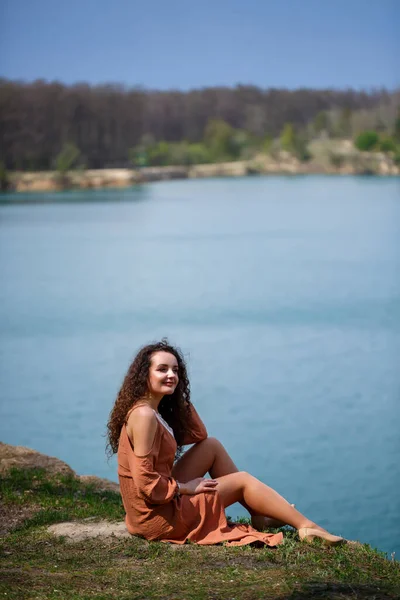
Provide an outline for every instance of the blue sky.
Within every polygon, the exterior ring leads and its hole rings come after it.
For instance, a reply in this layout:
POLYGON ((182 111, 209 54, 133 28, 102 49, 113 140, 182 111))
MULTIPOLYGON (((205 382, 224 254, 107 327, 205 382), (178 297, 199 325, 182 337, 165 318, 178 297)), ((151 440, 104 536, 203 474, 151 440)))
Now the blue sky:
POLYGON ((69 0, 63 3, 52 0, 0 0, 0 76, 31 81, 38 78, 73 83, 78 82, 101 83, 110 82, 155 89, 187 89, 219 85, 253 84, 263 87, 342 87, 369 88, 383 86, 391 88, 400 86, 400 45, 396 30, 400 28, 400 0, 203 0, 199 2, 176 0, 69 0))

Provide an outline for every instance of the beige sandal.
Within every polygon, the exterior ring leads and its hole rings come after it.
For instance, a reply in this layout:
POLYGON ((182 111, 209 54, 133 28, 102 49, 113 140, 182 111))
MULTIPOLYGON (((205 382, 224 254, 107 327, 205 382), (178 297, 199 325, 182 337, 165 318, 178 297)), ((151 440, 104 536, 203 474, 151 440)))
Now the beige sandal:
POLYGON ((304 541, 310 543, 316 538, 320 539, 327 545, 333 546, 345 544, 347 543, 347 540, 339 536, 336 536, 324 531, 318 529, 310 528, 305 528, 298 529, 298 533, 301 541, 304 541))

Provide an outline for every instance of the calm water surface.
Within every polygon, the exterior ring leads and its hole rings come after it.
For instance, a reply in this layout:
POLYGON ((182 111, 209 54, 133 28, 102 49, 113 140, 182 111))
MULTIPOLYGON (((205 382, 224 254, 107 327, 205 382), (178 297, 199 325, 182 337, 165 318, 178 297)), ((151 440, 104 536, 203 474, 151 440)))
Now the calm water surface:
MULTIPOLYGON (((8 204, 5 195, 0 210, 0 366, 1 386, 0 439, 62 458, 80 473, 117 479, 115 461, 105 461, 105 422, 125 372, 138 346, 166 335, 186 352, 190 372, 193 399, 210 432, 224 443, 241 469, 250 471, 280 491, 302 511, 336 533, 367 542, 387 552, 400 551, 400 445, 399 441, 400 357, 400 179, 313 177, 273 177, 155 183, 139 189, 77 192, 32 197, 37 203, 8 204)), ((227 511, 232 516, 246 514, 236 505, 227 511)))

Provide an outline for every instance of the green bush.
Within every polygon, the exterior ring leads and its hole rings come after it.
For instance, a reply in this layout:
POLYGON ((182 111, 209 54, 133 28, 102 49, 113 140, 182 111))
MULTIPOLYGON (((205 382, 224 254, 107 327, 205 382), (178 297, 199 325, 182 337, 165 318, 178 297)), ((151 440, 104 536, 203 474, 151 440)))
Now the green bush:
POLYGON ((170 148, 168 142, 160 141, 153 146, 148 149, 148 157, 149 163, 153 166, 166 166, 170 164, 170 148))
POLYGON ((129 148, 128 155, 129 160, 134 168, 139 168, 148 166, 149 162, 148 151, 140 146, 138 146, 130 149, 129 148))
POLYGON ((230 153, 232 158, 235 159, 247 160, 253 157, 257 151, 259 147, 259 140, 253 135, 250 132, 242 130, 234 130, 230 142, 230 153))
POLYGON ((389 137, 385 137, 387 138, 382 138, 379 142, 379 150, 382 152, 395 152, 396 150, 396 145, 395 141, 391 138, 389 137))
POLYGON ((202 143, 195 143, 191 144, 185 141, 179 142, 171 142, 161 141, 159 142, 145 145, 141 144, 138 146, 129 150, 129 160, 133 163, 133 167, 157 166, 188 166, 196 164, 203 164, 212 162, 212 158, 210 150, 202 143))
POLYGON ((263 152, 268 153, 270 153, 274 140, 272 136, 268 134, 267 134, 262 142, 262 148, 263 152))
POLYGON ((75 144, 71 143, 66 143, 56 158, 56 169, 59 174, 66 174, 70 170, 76 166, 81 153, 75 144))
POLYGON ((190 164, 188 148, 188 143, 184 142, 168 143, 167 165, 186 165, 190 164))
POLYGON ((236 132, 234 128, 224 121, 220 119, 211 119, 207 124, 204 135, 204 142, 207 147, 208 148, 213 161, 220 162, 233 159, 237 152, 237 148, 234 139, 236 132))
MULTIPOLYGON (((211 119, 207 124, 202 142, 190 143, 186 140, 178 142, 156 141, 149 136, 143 136, 139 145, 129 150, 128 155, 133 167, 156 166, 168 166, 179 165, 186 166, 236 160, 251 160, 261 147, 264 141, 247 131, 235 129, 223 120, 211 119)), ((268 147, 272 141, 272 140, 268 140, 268 147)))
POLYGON ((310 160, 311 160, 312 156, 311 152, 309 151, 307 141, 305 138, 301 137, 296 137, 295 142, 294 152, 296 157, 302 162, 306 162, 310 160))
POLYGON ((212 162, 211 154, 208 148, 202 143, 193 143, 189 144, 187 149, 189 162, 188 164, 192 165, 199 164, 206 164, 212 162))
POLYGON ((280 145, 282 149, 295 155, 300 161, 305 162, 311 159, 312 156, 308 148, 307 140, 305 135, 297 133, 291 123, 286 123, 282 131, 280 138, 280 145))
POLYGON ((285 123, 284 127, 280 136, 280 142, 282 149, 289 152, 293 152, 295 148, 296 136, 293 125, 290 123, 285 123))
POLYGON ((364 131, 358 135, 354 142, 357 149, 361 151, 370 151, 374 149, 378 146, 379 140, 379 136, 377 132, 373 131, 364 131))

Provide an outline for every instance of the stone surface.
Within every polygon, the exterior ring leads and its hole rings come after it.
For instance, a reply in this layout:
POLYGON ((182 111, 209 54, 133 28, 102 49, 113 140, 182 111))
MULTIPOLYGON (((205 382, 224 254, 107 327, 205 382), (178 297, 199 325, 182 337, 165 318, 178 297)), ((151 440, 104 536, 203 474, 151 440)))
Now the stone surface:
POLYGON ((107 169, 71 171, 64 175, 65 182, 60 181, 60 176, 55 172, 17 172, 10 174, 11 189, 17 191, 58 191, 62 189, 83 189, 122 188, 147 182, 178 179, 218 177, 240 177, 255 173, 266 174, 311 174, 315 173, 350 174, 371 173, 390 176, 400 174, 400 166, 396 164, 392 155, 375 152, 358 152, 350 140, 314 140, 309 146, 313 159, 303 163, 290 153, 283 151, 277 151, 272 154, 260 153, 251 160, 187 166, 146 167, 139 169, 107 169), (339 167, 334 166, 330 158, 332 152, 343 159, 343 165, 339 167))
POLYGON ((57 458, 48 456, 26 447, 10 445, 0 442, 0 474, 5 474, 11 467, 22 468, 42 468, 51 474, 58 474, 71 475, 79 479, 83 484, 93 484, 98 491, 110 491, 119 493, 119 485, 113 481, 95 476, 89 475, 85 475, 81 476, 77 475, 69 465, 57 458))
POLYGON ((236 161, 238 162, 220 163, 212 164, 194 165, 189 168, 188 175, 191 178, 225 177, 223 176, 238 177, 248 175, 249 165, 247 161, 236 161))
POLYGON ((117 538, 128 538, 132 537, 126 529, 125 523, 121 522, 115 523, 104 521, 90 522, 90 519, 83 521, 65 522, 52 525, 47 528, 47 531, 57 536, 64 536, 68 542, 73 543, 80 542, 87 539, 96 538, 108 539, 117 538))
POLYGON ((57 458, 48 456, 34 450, 21 446, 16 446, 10 445, 0 442, 0 474, 6 473, 11 467, 24 468, 42 468, 52 474, 75 475, 75 472, 64 462, 57 458))

